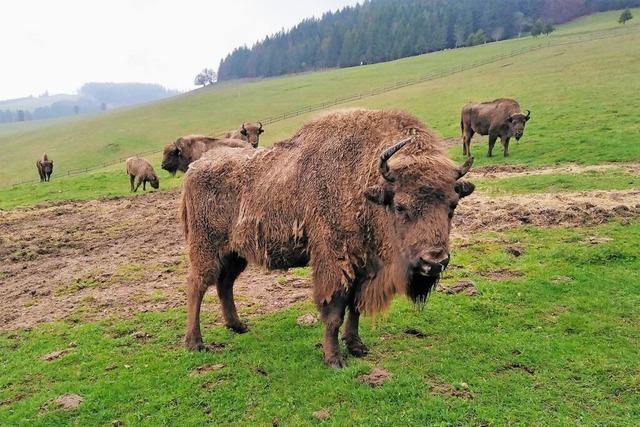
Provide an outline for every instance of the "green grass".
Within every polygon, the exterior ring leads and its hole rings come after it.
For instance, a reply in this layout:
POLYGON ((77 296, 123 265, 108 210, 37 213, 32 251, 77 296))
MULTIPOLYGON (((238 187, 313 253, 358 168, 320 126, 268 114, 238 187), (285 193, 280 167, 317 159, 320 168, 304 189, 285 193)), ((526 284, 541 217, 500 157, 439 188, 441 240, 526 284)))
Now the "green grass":
MULTIPOLYGON (((511 96, 517 98, 535 114, 525 137, 533 143, 525 150, 514 151, 511 162, 531 162, 542 164, 566 161, 598 162, 605 158, 638 158, 636 109, 634 95, 640 88, 636 76, 639 71, 640 22, 630 21, 623 29, 608 13, 591 17, 569 24, 569 29, 559 28, 557 34, 536 39, 528 37, 475 47, 451 50, 379 64, 268 79, 224 83, 144 106, 113 111, 89 117, 54 121, 45 126, 30 124, 3 132, 0 125, 0 159, 4 165, 0 173, 0 186, 33 177, 34 161, 45 151, 49 153, 59 171, 96 165, 150 149, 160 150, 164 144, 186 133, 218 133, 234 127, 247 120, 255 120, 406 79, 470 64, 499 54, 542 44, 556 44, 584 38, 582 33, 606 30, 613 34, 632 31, 630 36, 544 49, 428 83, 361 100, 353 104, 367 107, 402 108, 414 112, 444 136, 457 136, 459 109, 468 100, 511 96)), ((266 144, 287 137, 315 112, 271 125, 263 137, 266 144)))
POLYGON ((336 372, 324 366, 315 344, 321 340, 321 326, 303 327, 296 325, 296 316, 314 310, 309 303, 251 320, 251 332, 237 336, 211 323, 212 314, 204 315, 205 340, 226 344, 223 350, 211 353, 187 353, 181 346, 185 318, 182 310, 142 314, 126 320, 112 319, 87 323, 55 323, 0 336, 0 419, 4 425, 104 425, 118 419, 126 425, 183 425, 222 424, 245 425, 310 425, 319 424, 310 414, 324 408, 332 414, 326 425, 576 425, 635 425, 640 415, 640 258, 640 225, 610 225, 586 229, 527 229, 473 236, 473 245, 454 252, 454 264, 459 266, 445 282, 463 278, 472 279, 482 294, 474 297, 433 294, 425 310, 419 311, 403 300, 397 300, 388 315, 365 321, 361 330, 373 353, 363 360, 348 358, 348 368, 336 372), (383 367, 393 375, 387 383, 375 389, 357 381, 356 377, 374 367, 383 367), (58 411, 47 402, 64 393, 77 393, 85 399, 78 409, 70 412, 58 411), (473 398, 452 397, 437 391, 441 387, 465 388, 465 382, 473 398), (77 344, 70 353, 49 363, 40 359, 47 353, 69 347, 70 341, 77 344), (223 368, 207 374, 190 376, 192 369, 205 364, 224 364, 223 368), (511 279, 494 281, 489 273, 502 268, 520 273, 511 279), (524 248, 524 254, 516 259, 503 248, 510 243, 524 248), (611 241, 596 245, 587 242, 594 235, 610 237, 611 241), (425 333, 424 339, 403 332, 411 327, 425 333), (140 341, 131 335, 138 330, 152 335, 140 341))
POLYGON ((636 188, 640 188, 640 176, 632 174, 622 169, 614 169, 601 171, 588 171, 581 173, 571 173, 527 175, 500 179, 472 179, 478 189, 485 193, 492 195, 538 193, 551 193, 572 191, 603 190, 620 190, 636 188))
MULTIPOLYGON (((25 184, 8 188, 0 192, 0 209, 11 209, 17 207, 31 206, 46 202, 51 202, 69 200, 85 200, 119 196, 131 196, 129 178, 124 169, 124 164, 91 173, 67 177, 58 177, 55 172, 50 182, 25 184)), ((161 169, 158 161, 154 166, 160 181, 160 191, 179 187, 182 179, 178 176, 171 176, 165 171, 161 169)), ((142 185, 136 194, 143 194, 142 185)), ((146 191, 156 191, 148 185, 146 191)))

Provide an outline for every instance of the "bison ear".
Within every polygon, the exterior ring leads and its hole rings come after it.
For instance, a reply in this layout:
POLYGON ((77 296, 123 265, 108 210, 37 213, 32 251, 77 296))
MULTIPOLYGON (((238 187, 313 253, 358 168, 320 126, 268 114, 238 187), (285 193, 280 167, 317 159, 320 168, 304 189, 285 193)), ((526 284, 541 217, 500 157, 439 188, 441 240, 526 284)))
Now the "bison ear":
POLYGON ((475 189, 475 185, 469 181, 461 180, 457 181, 454 188, 456 192, 461 197, 459 198, 463 198, 472 194, 475 189))
POLYGON ((390 188, 377 185, 373 185, 365 190, 364 195, 370 202, 381 205, 388 205, 392 203, 394 196, 394 192, 390 188))
POLYGON ((264 130, 263 129, 259 129, 258 134, 260 134, 264 133, 264 130))

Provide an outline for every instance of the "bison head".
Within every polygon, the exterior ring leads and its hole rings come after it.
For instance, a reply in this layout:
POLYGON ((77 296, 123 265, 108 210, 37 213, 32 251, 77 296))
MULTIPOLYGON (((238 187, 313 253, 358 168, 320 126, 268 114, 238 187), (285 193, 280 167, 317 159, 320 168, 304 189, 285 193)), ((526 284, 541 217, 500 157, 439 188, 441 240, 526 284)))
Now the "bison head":
POLYGON ((149 180, 149 182, 152 188, 154 189, 158 189, 159 187, 159 180, 157 176, 156 175, 152 175, 149 180))
POLYGON ((531 111, 527 110, 527 114, 518 113, 514 114, 507 118, 507 121, 510 128, 511 134, 519 141, 522 136, 523 136, 524 130, 526 123, 530 118, 531 111))
POLYGON ((181 138, 172 143, 167 145, 164 149, 161 167, 172 175, 174 175, 178 170, 186 173, 190 162, 190 158, 184 151, 184 145, 181 138))
POLYGON ((247 141, 255 148, 257 148, 259 143, 259 139, 260 135, 264 132, 262 123, 257 121, 257 124, 253 123, 243 123, 240 132, 243 139, 247 141))
POLYGON ((473 158, 468 159, 462 167, 454 167, 449 161, 431 161, 412 156, 399 156, 391 168, 387 161, 412 138, 408 138, 390 147, 381 154, 379 165, 380 179, 378 183, 368 188, 364 193, 367 200, 385 208, 386 234, 394 253, 393 261, 406 286, 406 294, 416 302, 424 301, 449 263, 449 237, 453 215, 460 199, 469 195, 474 191, 475 187, 472 183, 459 179, 465 175, 471 166, 473 158))

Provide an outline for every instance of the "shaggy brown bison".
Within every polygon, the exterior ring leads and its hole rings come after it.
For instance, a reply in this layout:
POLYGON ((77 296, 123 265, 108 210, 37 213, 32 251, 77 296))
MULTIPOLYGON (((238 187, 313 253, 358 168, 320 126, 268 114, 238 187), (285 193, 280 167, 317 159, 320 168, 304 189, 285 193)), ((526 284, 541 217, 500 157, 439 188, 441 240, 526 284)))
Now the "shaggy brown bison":
POLYGON ((36 161, 36 165, 39 175, 41 182, 45 182, 49 181, 53 170, 53 161, 49 159, 45 152, 42 159, 36 161))
POLYGON ((225 137, 231 139, 241 139, 250 143, 254 148, 258 147, 260 135, 264 132, 262 122, 258 122, 256 123, 243 123, 240 129, 232 132, 228 132, 225 137))
POLYGON ((130 178, 131 192, 137 192, 138 188, 142 184, 144 192, 146 190, 146 183, 149 182, 152 188, 157 189, 159 188, 159 180, 151 164, 145 159, 138 157, 131 157, 126 160, 126 171, 130 178), (137 182, 134 189, 134 182, 137 177, 137 182))
POLYGON ((163 154, 162 169, 166 170, 173 175, 178 171, 186 172, 190 164, 201 157, 207 151, 217 145, 222 145, 230 147, 249 147, 248 143, 239 139, 222 139, 199 135, 189 135, 178 138, 176 141, 165 146, 163 154))
POLYGON ((248 330, 238 317, 233 296, 234 281, 250 262, 273 270, 308 265, 313 266, 314 298, 325 324, 324 358, 332 367, 344 367, 337 336, 347 310, 348 314, 343 337, 351 355, 360 356, 368 352, 357 333, 360 313, 374 313, 386 309, 396 293, 405 294, 418 303, 425 300, 449 262, 449 237, 452 218, 459 200, 473 192, 473 184, 459 179, 469 170, 472 158, 459 168, 448 159, 441 143, 427 127, 416 118, 404 112, 354 110, 334 113, 305 124, 293 137, 265 150, 216 148, 191 165, 185 177, 181 206, 181 214, 190 260, 188 280, 186 347, 193 350, 204 349, 199 317, 202 300, 208 287, 215 284, 222 308, 225 325, 238 333, 248 330))
POLYGON ((518 141, 523 135, 526 122, 530 119, 530 112, 528 109, 526 115, 521 112, 518 102, 511 99, 501 98, 490 102, 476 103, 469 103, 463 107, 461 115, 461 128, 463 139, 463 151, 464 155, 471 156, 470 148, 471 140, 475 132, 481 135, 489 135, 488 156, 491 157, 493 148, 498 137, 500 138, 503 145, 504 156, 509 156, 509 142, 510 138, 515 136, 518 141))

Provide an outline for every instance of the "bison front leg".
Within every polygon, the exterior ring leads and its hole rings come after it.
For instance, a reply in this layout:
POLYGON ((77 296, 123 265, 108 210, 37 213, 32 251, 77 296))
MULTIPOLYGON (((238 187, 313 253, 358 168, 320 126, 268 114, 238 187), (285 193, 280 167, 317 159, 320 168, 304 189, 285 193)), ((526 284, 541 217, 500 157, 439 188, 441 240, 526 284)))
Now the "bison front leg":
POLYGON ((503 149, 504 157, 510 156, 509 155, 509 145, 510 139, 511 138, 507 137, 503 139, 502 140, 503 145, 503 149))
POLYGON ((344 332, 343 339, 350 354, 356 357, 362 357, 368 353, 368 349, 362 342, 358 332, 360 311, 355 307, 355 303, 349 303, 348 314, 344 332))
POLYGON ((489 134, 488 151, 488 157, 492 157, 492 152, 494 147, 497 140, 497 136, 489 134))
POLYGON ((330 302, 322 304, 320 308, 321 316, 325 326, 325 331, 323 345, 325 363, 331 367, 336 368, 343 368, 345 363, 340 351, 339 342, 339 329, 343 323, 347 301, 343 295, 335 294, 330 302))
POLYGON ((238 315, 234 300, 233 289, 234 283, 239 274, 247 267, 247 261, 236 254, 232 254, 223 259, 222 270, 217 285, 217 291, 222 308, 225 326, 237 333, 244 333, 248 331, 247 327, 240 319, 238 315))
POLYGON ((138 177, 134 190, 132 191, 137 192, 138 189, 142 183, 142 179, 138 177))

